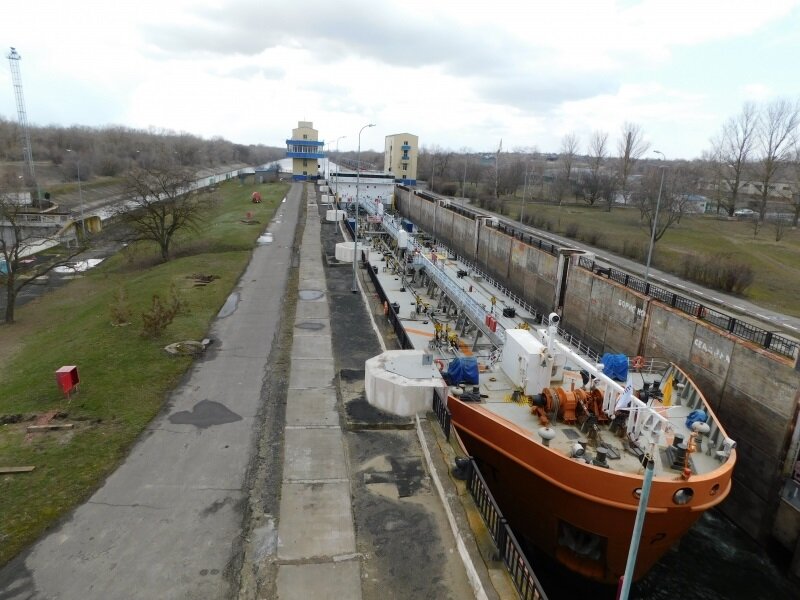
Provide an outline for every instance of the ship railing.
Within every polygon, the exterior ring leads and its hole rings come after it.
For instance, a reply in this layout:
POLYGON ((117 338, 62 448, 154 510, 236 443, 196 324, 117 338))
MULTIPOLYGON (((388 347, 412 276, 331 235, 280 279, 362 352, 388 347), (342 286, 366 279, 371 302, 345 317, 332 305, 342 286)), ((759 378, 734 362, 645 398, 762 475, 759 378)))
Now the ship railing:
POLYGON ((532 568, 491 493, 474 459, 470 456, 469 463, 470 468, 467 482, 468 488, 480 512, 498 550, 499 558, 503 560, 522 600, 547 600, 546 595, 532 568))
MULTIPOLYGON (((414 349, 413 343, 406 332, 400 319, 400 315, 395 312, 394 307, 390 307, 387 316, 398 339, 401 349, 414 349)), ((367 271, 380 300, 380 304, 388 303, 389 299, 379 281, 376 272, 371 268, 367 268, 367 271)))
MULTIPOLYGON (((580 339, 562 328, 557 326, 557 333, 561 341, 579 354, 588 359, 597 363, 599 363, 601 357, 599 353, 594 350, 588 345, 580 339)), ((543 317, 542 321, 544 325, 549 326, 549 318, 543 317)))
POLYGON ((505 337, 502 332, 492 331, 486 323, 486 317, 489 313, 474 299, 467 294, 443 271, 443 267, 439 266, 426 256, 421 246, 414 240, 414 265, 425 267, 426 271, 439 288, 443 290, 451 300, 461 308, 467 316, 496 347, 502 347, 505 337))
POLYGON ((434 391, 433 403, 432 407, 438 421, 447 440, 449 441, 451 428, 451 414, 447 406, 446 395, 444 399, 440 395, 438 390, 434 391))
POLYGON ((487 274, 474 263, 470 260, 457 254, 455 256, 458 261, 464 265, 475 274, 480 276, 485 281, 506 295, 510 299, 530 314, 532 318, 537 318, 537 310, 529 303, 500 284, 487 274))

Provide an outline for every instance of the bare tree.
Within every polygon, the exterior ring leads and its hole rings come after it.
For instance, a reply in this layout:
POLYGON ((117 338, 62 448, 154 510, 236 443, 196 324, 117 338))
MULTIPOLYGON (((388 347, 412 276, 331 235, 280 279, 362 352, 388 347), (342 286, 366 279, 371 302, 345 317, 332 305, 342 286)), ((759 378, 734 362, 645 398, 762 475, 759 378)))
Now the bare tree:
POLYGON ((5 311, 5 322, 9 324, 14 323, 17 298, 21 290, 46 275, 56 267, 65 265, 86 248, 76 243, 71 247, 62 246, 65 241, 76 239, 72 236, 60 237, 64 234, 44 225, 42 213, 21 203, 19 193, 6 191, 0 194, 0 283, 5 289, 6 302, 5 311), (47 252, 35 253, 54 244, 58 246, 58 254, 47 252))
POLYGON ((203 222, 204 212, 213 201, 213 197, 205 188, 195 189, 193 172, 187 169, 175 166, 163 166, 147 169, 133 169, 126 178, 126 196, 132 206, 119 211, 118 215, 123 223, 127 224, 133 233, 131 239, 139 241, 151 241, 157 244, 163 261, 170 261, 170 251, 175 235, 184 230, 195 230, 203 222))
POLYGON ((779 166, 787 161, 791 156, 793 138, 800 122, 800 104, 791 102, 785 99, 778 99, 763 107, 759 120, 756 133, 759 158, 757 166, 758 182, 760 189, 759 220, 764 221, 771 184, 779 166))
POLYGON ((687 199, 687 188, 690 184, 691 176, 680 167, 669 169, 664 165, 659 168, 649 170, 643 178, 640 192, 638 196, 637 202, 643 215, 643 226, 652 233, 655 224, 655 232, 653 236, 654 243, 659 241, 672 226, 679 222, 685 208, 687 199))
POLYGON ((619 189, 626 203, 628 200, 628 194, 629 178, 637 161, 649 148, 650 144, 644 140, 644 135, 641 126, 635 123, 625 122, 622 127, 621 133, 621 137, 618 143, 619 160, 620 164, 619 177, 619 189))
POLYGON ((800 218, 800 141, 795 143, 791 159, 791 171, 793 179, 792 186, 792 194, 791 207, 793 212, 792 219, 792 227, 797 229, 800 218))
POLYGON ((560 161, 560 169, 558 174, 554 183, 554 191, 555 197, 558 201, 560 206, 563 200, 564 195, 571 186, 571 180, 573 167, 577 158, 579 146, 579 137, 573 131, 563 137, 561 142, 560 161))
POLYGON ((608 203, 608 210, 611 210, 611 202, 613 202, 613 193, 608 194, 613 186, 603 171, 603 167, 608 153, 608 133, 604 131, 595 131, 589 141, 588 153, 589 157, 589 171, 581 177, 581 192, 585 201, 592 205, 600 199, 605 197, 608 203))
POLYGON ((723 175, 723 166, 720 160, 718 149, 714 146, 709 150, 703 151, 700 160, 700 167, 703 173, 702 187, 702 191, 710 195, 715 207, 715 212, 719 214, 727 196, 724 184, 723 175))
POLYGON ((756 106, 752 103, 745 103, 739 115, 730 118, 725 122, 720 136, 712 141, 714 152, 719 158, 722 169, 722 178, 728 194, 724 206, 729 216, 733 216, 741 188, 747 183, 747 175, 746 171, 753 148, 755 140, 758 117, 756 106))

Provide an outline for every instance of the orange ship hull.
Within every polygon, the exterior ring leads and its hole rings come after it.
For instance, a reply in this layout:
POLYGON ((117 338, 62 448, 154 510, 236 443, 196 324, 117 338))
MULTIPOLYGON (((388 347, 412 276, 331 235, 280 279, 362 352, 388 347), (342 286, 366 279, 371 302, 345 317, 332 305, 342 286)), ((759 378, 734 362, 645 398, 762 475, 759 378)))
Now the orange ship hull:
MULTIPOLYGON (((452 422, 465 449, 476 461, 494 497, 515 533, 569 568, 593 580, 615 584, 624 573, 638 504, 636 492, 642 487, 643 476, 618 472, 578 462, 545 446, 521 428, 476 404, 462 402, 451 396, 448 401, 452 422)), ((633 579, 641 578, 677 540, 683 536, 704 511, 720 503, 730 492, 735 453, 713 473, 683 479, 678 472, 672 477, 657 477, 653 480, 633 579), (675 493, 689 487, 693 494, 690 503, 680 506, 673 501, 675 493)))

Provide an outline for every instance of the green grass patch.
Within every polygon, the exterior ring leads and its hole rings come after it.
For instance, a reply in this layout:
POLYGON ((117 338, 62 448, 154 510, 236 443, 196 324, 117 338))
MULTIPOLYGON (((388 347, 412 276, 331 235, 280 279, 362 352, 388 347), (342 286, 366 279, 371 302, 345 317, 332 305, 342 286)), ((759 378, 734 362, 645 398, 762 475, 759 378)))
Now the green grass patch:
POLYGON ((175 245, 176 258, 167 263, 157 263, 157 248, 143 243, 125 249, 85 275, 17 310, 17 324, 0 326, 0 339, 15 346, 0 374, 0 417, 19 414, 29 417, 53 410, 66 412, 74 430, 29 434, 25 430, 30 421, 0 425, 0 466, 36 466, 34 472, 0 476, 0 565, 5 563, 36 538, 61 515, 89 496, 125 455, 136 438, 162 407, 165 400, 192 362, 188 357, 169 357, 162 349, 168 342, 202 338, 246 266, 258 235, 263 231, 289 187, 285 184, 246 185, 230 182, 218 187, 219 198, 199 232, 182 235, 175 245), (149 307, 153 294, 167 298, 173 285, 186 307, 158 340, 141 337, 141 312, 149 307), (81 380, 80 392, 67 401, 57 388, 54 373, 61 365, 78 365, 81 380), (133 314, 128 326, 111 325, 111 311, 118 290, 123 288, 133 314), (195 286, 194 274, 214 275, 212 283, 195 286), (256 188, 263 194, 263 204, 251 204, 250 195, 256 188))
MULTIPOLYGON (((670 228, 654 248, 652 264, 659 269, 679 275, 687 254, 730 256, 753 269, 755 276, 753 282, 744 292, 742 296, 765 307, 793 316, 800 316, 800 303, 796 302, 800 294, 800 230, 794 230, 787 226, 781 241, 775 241, 775 227, 766 223, 754 237, 754 222, 727 219, 703 215, 687 215, 670 228)), ((643 264, 649 244, 649 231, 640 222, 638 209, 614 207, 609 213, 604 207, 593 207, 583 204, 571 204, 560 207, 548 204, 535 204, 528 202, 526 208, 526 221, 530 220, 531 225, 563 235, 577 233, 576 239, 629 258, 638 258, 643 264)), ((521 201, 506 210, 513 216, 518 216, 521 206, 521 201)))

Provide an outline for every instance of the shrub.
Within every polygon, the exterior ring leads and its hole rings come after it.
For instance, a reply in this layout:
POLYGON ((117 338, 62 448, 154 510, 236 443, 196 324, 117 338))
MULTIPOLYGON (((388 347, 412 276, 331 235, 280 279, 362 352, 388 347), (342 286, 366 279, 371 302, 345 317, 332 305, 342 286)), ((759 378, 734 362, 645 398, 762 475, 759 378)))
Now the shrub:
POLYGON ((597 247, 604 247, 605 243, 605 236, 600 232, 595 230, 591 230, 583 236, 583 241, 592 246, 597 247))
POLYGON ((118 326, 130 323, 131 309, 128 303, 124 288, 120 287, 117 291, 114 298, 114 304, 110 306, 111 321, 113 325, 118 326))
POLYGON ((177 315, 186 310, 186 303, 178 297, 176 288, 173 284, 170 290, 170 296, 166 304, 156 293, 153 297, 150 310, 142 313, 143 328, 141 333, 142 337, 148 337, 153 338, 160 337, 164 331, 172 322, 177 315))
POLYGON ((578 223, 571 222, 566 225, 565 230, 565 236, 574 239, 579 239, 580 227, 578 223))
POLYGON ((682 263, 682 275, 686 278, 717 290, 740 294, 752 284, 754 279, 753 269, 749 265, 736 260, 731 254, 718 254, 707 256, 701 256, 694 254, 689 254, 682 263))
POLYGON ((645 256, 645 248, 642 242, 634 240, 624 239, 623 242, 623 246, 621 252, 624 256, 640 261, 644 260, 645 256))

